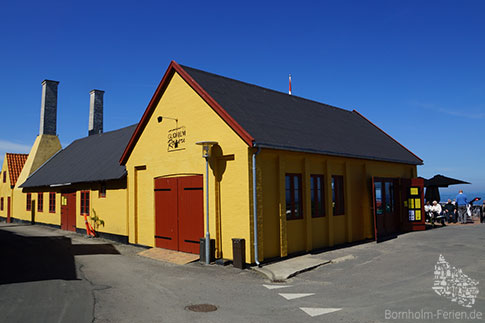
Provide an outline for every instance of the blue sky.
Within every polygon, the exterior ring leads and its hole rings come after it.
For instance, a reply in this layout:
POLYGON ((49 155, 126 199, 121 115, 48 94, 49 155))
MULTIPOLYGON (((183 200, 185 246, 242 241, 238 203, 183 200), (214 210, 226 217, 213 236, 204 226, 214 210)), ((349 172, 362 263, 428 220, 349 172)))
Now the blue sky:
POLYGON ((419 176, 430 177, 438 173, 472 182, 472 186, 462 186, 465 191, 485 191, 485 151, 483 147, 485 114, 485 1, 338 1, 215 2, 211 1, 95 1, 3 1, 0 7, 0 104, 2 125, 0 129, 0 159, 6 151, 27 153, 38 133, 42 79, 59 80, 58 133, 64 147, 74 140, 87 135, 90 89, 105 89, 105 132, 138 122, 170 61, 174 60, 179 63, 277 90, 288 91, 288 73, 292 74, 293 94, 347 109, 356 109, 424 160, 425 165, 418 168, 419 176))

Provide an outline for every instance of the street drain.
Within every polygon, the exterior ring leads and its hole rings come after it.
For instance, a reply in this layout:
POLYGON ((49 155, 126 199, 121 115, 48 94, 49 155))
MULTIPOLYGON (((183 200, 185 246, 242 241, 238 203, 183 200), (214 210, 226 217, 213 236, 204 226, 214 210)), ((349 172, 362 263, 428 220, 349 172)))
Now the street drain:
POLYGON ((190 311, 197 312, 210 312, 218 310, 216 309, 218 308, 214 305, 210 304, 196 304, 192 305, 189 305, 185 307, 185 309, 190 311))

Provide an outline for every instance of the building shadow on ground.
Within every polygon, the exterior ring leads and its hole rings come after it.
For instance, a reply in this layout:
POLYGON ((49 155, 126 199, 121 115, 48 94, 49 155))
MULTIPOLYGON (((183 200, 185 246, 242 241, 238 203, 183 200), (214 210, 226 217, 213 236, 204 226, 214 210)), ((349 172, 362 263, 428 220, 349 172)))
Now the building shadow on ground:
POLYGON ((108 244, 72 245, 70 238, 62 236, 23 236, 7 230, 0 229, 0 285, 5 284, 49 280, 55 279, 70 280, 78 280, 74 255, 103 254, 120 254, 112 245, 108 244))
POLYGON ((78 244, 76 245, 71 245, 71 251, 73 255, 83 255, 104 254, 120 254, 116 248, 111 244, 78 244))

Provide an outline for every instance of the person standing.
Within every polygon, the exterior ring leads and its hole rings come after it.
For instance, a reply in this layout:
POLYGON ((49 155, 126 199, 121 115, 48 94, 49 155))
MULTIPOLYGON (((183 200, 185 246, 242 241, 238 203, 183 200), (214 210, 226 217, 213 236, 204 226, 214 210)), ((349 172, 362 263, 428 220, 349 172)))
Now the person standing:
POLYGON ((448 223, 455 223, 457 222, 456 215, 456 211, 455 206, 449 198, 447 202, 444 206, 444 213, 448 223))
POLYGON ((467 196, 463 193, 463 190, 459 190, 459 194, 456 197, 456 203, 458 212, 458 216, 459 220, 462 224, 466 224, 467 222, 467 211, 466 206, 468 202, 467 196))
POLYGON ((485 223, 485 201, 483 201, 483 203, 481 207, 480 217, 480 221, 481 223, 485 223))

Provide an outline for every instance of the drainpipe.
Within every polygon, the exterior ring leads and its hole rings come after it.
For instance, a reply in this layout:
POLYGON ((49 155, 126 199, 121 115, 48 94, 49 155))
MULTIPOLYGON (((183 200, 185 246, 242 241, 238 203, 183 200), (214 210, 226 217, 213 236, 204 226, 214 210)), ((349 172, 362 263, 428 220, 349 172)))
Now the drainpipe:
MULTIPOLYGON (((253 155, 252 158, 252 165, 253 187, 253 210, 254 222, 253 220, 254 226, 254 241, 255 261, 259 268, 260 267, 258 249, 258 233, 257 210, 257 195, 256 172, 256 155, 258 155, 261 149, 259 146, 257 150, 253 155)), ((256 148, 256 143, 255 146, 256 148)))

